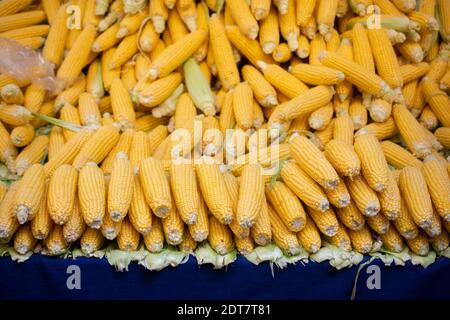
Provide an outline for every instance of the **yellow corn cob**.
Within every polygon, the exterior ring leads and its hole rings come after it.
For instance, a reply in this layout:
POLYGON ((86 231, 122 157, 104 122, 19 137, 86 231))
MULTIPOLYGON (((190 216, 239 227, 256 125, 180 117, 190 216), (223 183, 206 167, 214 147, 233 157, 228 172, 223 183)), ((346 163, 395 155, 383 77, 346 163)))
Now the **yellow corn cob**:
POLYGON ((330 102, 334 93, 333 87, 328 86, 318 86, 301 93, 294 98, 277 106, 275 110, 271 115, 268 122, 270 127, 271 127, 278 122, 291 120, 312 112, 330 102))
POLYGON ((58 66, 61 64, 63 57, 65 46, 65 44, 69 31, 67 27, 67 12, 66 14, 67 6, 62 4, 57 11, 55 18, 50 28, 45 45, 42 52, 44 58, 58 66))
POLYGON ((184 224, 176 208, 175 203, 172 203, 171 209, 169 211, 168 216, 161 220, 162 226, 164 231, 166 242, 171 245, 176 245, 180 244, 183 240, 184 236, 184 224))
POLYGON ((199 198, 198 189, 194 169, 190 163, 172 163, 170 167, 170 178, 173 196, 181 218, 188 225, 196 223, 198 214, 199 198))
POLYGON ((150 131, 147 135, 149 143, 150 150, 150 154, 152 154, 168 135, 168 131, 166 126, 162 125, 160 125, 150 131))
POLYGON ((437 129, 434 134, 440 143, 446 148, 450 148, 450 128, 445 127, 441 127, 437 129))
POLYGON ((147 158, 141 163, 140 170, 140 176, 141 182, 147 202, 156 216, 163 218, 167 216, 172 208, 171 200, 170 185, 168 180, 165 174, 162 162, 153 158, 147 158))
POLYGON ((62 130, 60 127, 54 126, 51 131, 49 136, 48 151, 48 159, 49 161, 53 159, 54 159, 55 155, 61 150, 64 145, 65 141, 63 135, 62 130))
MULTIPOLYGON (((233 213, 235 217, 238 207, 239 195, 239 183, 238 179, 228 172, 223 175, 227 193, 231 201, 233 213)), ((232 222, 228 225, 235 236, 242 239, 248 237, 250 232, 249 228, 241 226, 236 218, 233 218, 232 222)))
MULTIPOLYGON (((66 122, 70 123, 74 125, 79 126, 81 123, 79 115, 78 108, 68 104, 67 104, 61 108, 60 113, 60 119, 66 122)), ((69 129, 65 128, 63 130, 63 134, 66 141, 70 140, 70 139, 77 133, 69 129)))
POLYGON ((393 225, 389 225, 391 226, 387 229, 386 233, 380 235, 380 237, 382 241, 385 248, 390 251, 396 252, 400 252, 403 248, 403 242, 402 238, 398 232, 394 227, 393 225))
POLYGON ((307 26, 302 27, 301 31, 308 39, 312 40, 315 38, 317 31, 317 24, 315 19, 313 15, 308 21, 306 25, 307 26))
POLYGON ((67 55, 64 59, 57 73, 57 77, 63 81, 68 84, 72 83, 78 77, 86 62, 88 58, 91 46, 95 39, 96 33, 95 26, 91 25, 85 27, 78 37, 67 55))
POLYGON ((169 46, 153 61, 149 70, 149 79, 155 79, 159 77, 163 77, 169 74, 180 65, 195 52, 206 39, 207 35, 205 30, 197 30, 187 35, 172 45, 169 46))
POLYGON ((14 242, 13 244, 15 251, 22 255, 28 253, 26 252, 31 251, 33 250, 37 240, 34 238, 31 229, 30 223, 23 225, 17 230, 17 231, 14 237, 14 242))
POLYGON ((296 19, 296 14, 295 1, 291 0, 287 0, 287 9, 286 13, 278 16, 279 20, 280 31, 282 36, 286 40, 291 51, 295 51, 298 47, 298 37, 300 33, 299 27, 297 26, 296 19))
MULTIPOLYGON (((119 24, 117 23, 111 26, 99 35, 97 37, 93 43, 91 49, 92 52, 100 52, 105 51, 115 46, 120 40, 120 38, 117 38, 116 35, 120 28, 119 24)), ((107 67, 109 66, 104 66, 107 67)))
POLYGON ((44 11, 40 10, 36 10, 32 11, 28 11, 14 14, 5 15, 0 18, 0 26, 1 24, 0 31, 1 33, 7 31, 18 29, 38 24, 45 20, 45 15, 44 11))
POLYGON ((323 235, 330 236, 330 237, 336 235, 338 228, 338 221, 334 212, 331 206, 327 211, 323 212, 317 210, 309 207, 307 207, 307 211, 310 218, 311 217, 315 224, 323 235))
POLYGON ((133 104, 130 95, 127 90, 120 78, 114 78, 111 84, 111 103, 115 120, 119 123, 126 128, 133 127, 136 121, 136 119, 133 104))
POLYGON ((78 186, 78 195, 81 212, 85 222, 89 227, 97 229, 101 226, 106 206, 106 197, 105 199, 106 189, 103 172, 95 163, 89 161, 80 171, 78 186))
POLYGON ((7 104, 12 104, 23 105, 24 103, 24 96, 21 89, 18 85, 14 84, 8 84, 4 86, 3 86, 0 91, 0 96, 3 101, 7 104))
POLYGON ((80 170, 86 163, 90 162, 94 162, 98 164, 106 157, 116 144, 119 140, 119 134, 117 129, 114 126, 111 125, 107 126, 102 126, 81 149, 79 153, 73 161, 73 165, 75 169, 80 170))
POLYGON ((420 116, 419 121, 423 127, 424 127, 428 130, 435 130, 438 125, 439 120, 438 120, 436 116, 429 106, 426 106, 423 110, 420 116))
POLYGON ((298 95, 308 90, 308 87, 295 77, 281 67, 277 65, 273 64, 267 64, 262 61, 258 61, 258 67, 262 70, 267 81, 270 83, 281 92, 288 97, 291 98, 297 97, 298 95))
POLYGON ((256 165, 250 164, 244 168, 240 179, 239 198, 236 215, 239 223, 242 227, 248 228, 254 225, 262 206, 262 203, 264 199, 264 181, 260 167, 256 165))
POLYGON ((355 203, 360 211, 366 216, 373 216, 377 214, 380 210, 380 203, 375 191, 372 190, 366 181, 362 176, 357 176, 352 179, 346 179, 346 185, 350 193, 352 199, 355 203))
POLYGON ((354 125, 354 129, 357 130, 363 127, 367 124, 368 119, 367 110, 362 103, 361 99, 358 97, 354 97, 349 107, 349 114, 352 119, 354 125))
POLYGON ((281 176, 283 180, 286 184, 304 203, 310 207, 317 209, 321 211, 326 211, 329 207, 329 203, 327 198, 325 194, 321 189, 317 183, 307 175, 304 171, 299 168, 299 166, 292 162, 288 162, 283 165, 281 171, 281 176))
POLYGON ((212 116, 208 116, 203 119, 203 124, 202 122, 204 132, 202 140, 202 146, 203 154, 207 155, 214 156, 221 152, 222 146, 222 136, 219 124, 218 119, 212 116))
POLYGON ((272 232, 273 239, 276 245, 284 252, 289 255, 296 255, 300 253, 301 248, 296 236, 293 232, 289 231, 281 219, 270 205, 269 207, 269 215, 272 232))
POLYGON ((254 0, 256 1, 252 1, 250 6, 251 10, 252 13, 256 20, 264 20, 269 14, 271 7, 271 1, 269 0, 254 0))
POLYGON ((439 236, 442 232, 442 226, 441 219, 439 215, 436 211, 433 205, 433 209, 432 222, 430 226, 426 228, 424 228, 424 230, 430 238, 431 238, 439 236))
POLYGON ((440 235, 437 236, 433 238, 430 238, 429 241, 435 251, 439 253, 445 250, 449 247, 449 244, 450 240, 449 235, 447 231, 443 229, 440 235))
POLYGON ((292 139, 290 144, 291 148, 291 154, 301 169, 303 170, 312 178, 324 188, 332 190, 332 189, 336 188, 339 178, 335 170, 331 165, 326 158, 314 144, 308 138, 300 136, 292 139))
POLYGON ((444 92, 439 89, 438 84, 432 81, 428 78, 424 78, 424 79, 421 83, 421 87, 426 100, 427 100, 432 110, 443 126, 450 127, 450 117, 448 112, 449 100, 448 96, 444 92))
POLYGON ((54 225, 50 232, 48 236, 45 240, 45 244, 48 251, 48 254, 54 256, 63 254, 67 249, 67 244, 65 241, 63 234, 63 226, 59 225, 54 225))
POLYGON ((54 21, 57 16, 58 9, 60 6, 60 0, 43 0, 41 3, 46 16, 48 21, 49 21, 50 25, 53 25, 54 21))
POLYGON ((80 117, 80 121, 82 125, 86 126, 99 127, 101 119, 100 111, 93 95, 87 92, 81 94, 79 98, 79 105, 78 109, 80 117))
POLYGON ((430 70, 430 68, 429 64, 425 62, 420 62, 422 63, 412 64, 407 64, 400 66, 400 73, 402 77, 404 85, 405 84, 420 78, 424 75, 430 70))
POLYGON ((448 91, 450 87, 450 72, 447 68, 447 71, 443 77, 441 78, 440 83, 440 89, 443 90, 448 91))
POLYGON ((395 104, 393 108, 393 115, 396 124, 399 130, 401 135, 405 141, 409 148, 416 157, 423 158, 431 153, 431 142, 428 140, 427 135, 424 129, 411 113, 407 110, 404 105, 395 104))
POLYGON ((372 250, 373 242, 371 233, 369 229, 365 225, 364 227, 358 230, 350 230, 352 229, 347 230, 353 247, 357 252, 364 254, 369 252, 372 250))
POLYGON ((389 175, 386 186, 385 190, 379 194, 379 198, 381 207, 381 212, 390 220, 395 220, 400 215, 401 205, 400 195, 400 191, 394 178, 390 172, 389 175))
POLYGON ((165 23, 168 17, 168 10, 164 4, 163 0, 158 0, 150 2, 149 9, 149 15, 151 20, 152 20, 154 28, 157 33, 162 33, 165 29, 165 23))
POLYGON ((341 179, 338 183, 336 188, 332 190, 325 190, 328 199, 331 204, 337 208, 342 208, 348 206, 350 202, 350 195, 343 181, 341 179))
POLYGON ((150 147, 146 132, 138 131, 134 133, 133 138, 129 152, 129 157, 132 168, 135 175, 139 173, 140 166, 143 160, 151 156, 150 147))
POLYGON ((399 169, 410 166, 410 167, 414 167, 418 168, 422 167, 422 162, 414 157, 412 154, 398 145, 388 140, 386 140, 381 143, 381 147, 388 163, 399 169))
POLYGON ((42 165, 38 164, 34 164, 26 170, 15 193, 14 203, 13 206, 19 223, 22 224, 33 219, 39 210, 44 194, 45 188, 44 173, 42 165), (33 188, 29 188, 32 184, 33 188))
POLYGON ((69 219, 73 211, 75 200, 77 186, 78 174, 76 170, 70 165, 62 165, 56 169, 50 180, 48 191, 48 207, 50 216, 55 223, 59 225, 65 224, 69 219))
POLYGON ((35 218, 31 222, 31 227, 32 233, 35 239, 40 240, 45 239, 48 235, 53 225, 53 222, 49 214, 47 206, 47 184, 45 185, 44 194, 41 200, 41 204, 39 210, 36 214, 35 218))
POLYGON ((351 241, 350 237, 345 226, 340 223, 338 223, 338 227, 337 232, 335 235, 330 237, 326 236, 325 238, 333 245, 342 249, 346 251, 350 251, 352 250, 351 241))
POLYGON ((148 234, 143 237, 145 246, 150 252, 155 253, 159 252, 163 249, 164 243, 164 235, 160 220, 159 218, 155 218, 153 219, 152 220, 152 226, 151 230, 148 234))
POLYGON ((116 91, 112 89, 112 83, 115 79, 116 78, 120 78, 120 68, 111 69, 109 68, 109 64, 116 50, 115 46, 112 48, 107 50, 102 53, 101 61, 102 65, 102 74, 103 84, 106 91, 111 92, 112 92, 116 91))
POLYGON ((264 53, 258 41, 247 38, 240 30, 237 26, 227 25, 225 28, 228 38, 234 47, 244 56, 256 67, 258 61, 263 61, 266 63, 273 63, 273 59, 269 56, 264 53))
POLYGON ((344 74, 340 71, 319 65, 312 65, 300 63, 293 67, 290 71, 293 75, 303 82, 314 85, 334 85, 342 82, 345 78, 344 74))
POLYGON ((305 227, 297 233, 298 240, 304 249, 310 253, 316 253, 320 249, 321 245, 321 239, 319 231, 313 220, 307 216, 306 219, 305 227))
POLYGON ((212 214, 223 224, 230 224, 233 219, 233 213, 231 200, 226 190, 227 190, 224 179, 221 173, 218 165, 213 162, 213 158, 203 156, 196 166, 196 172, 201 191, 208 206, 212 214))
POLYGON ((318 34, 310 41, 310 47, 309 64, 312 65, 321 65, 320 58, 319 60, 320 53, 326 50, 327 50, 326 42, 325 41, 322 35, 318 34))
POLYGON ((256 39, 259 29, 258 24, 251 12, 249 5, 245 1, 241 0, 230 0, 227 3, 227 8, 229 8, 232 16, 234 20, 241 30, 248 38, 252 39, 256 39))
POLYGON ((14 78, 6 74, 0 74, 0 87, 2 87, 8 84, 17 84, 21 86, 22 87, 27 85, 28 84, 27 82, 21 83, 14 78))
POLYGON ((359 230, 365 225, 365 220, 364 216, 358 208, 353 200, 350 200, 347 206, 342 208, 338 208, 336 213, 339 220, 350 230, 359 230))
POLYGON ((441 217, 445 220, 450 221, 450 179, 445 166, 442 166, 438 159, 434 157, 430 157, 424 160, 424 164, 422 168, 422 172, 425 178, 433 203, 437 211, 441 217))
POLYGON ((416 224, 422 228, 430 227, 432 221, 433 210, 430 195, 427 189, 426 181, 420 169, 412 167, 404 167, 400 174, 400 189, 413 219, 416 224))
POLYGON ((368 36, 366 30, 361 23, 357 23, 353 26, 352 33, 352 40, 354 51, 354 56, 355 62, 365 67, 371 73, 375 72, 375 64, 373 55, 368 36))
POLYGON ((75 241, 80 238, 83 234, 85 229, 86 229, 86 225, 83 219, 83 217, 80 211, 79 204, 78 200, 76 198, 74 205, 73 211, 68 220, 63 227, 63 234, 64 238, 67 243, 71 243, 75 241))
POLYGON ((235 121, 233 109, 233 91, 230 91, 226 93, 226 94, 219 118, 219 123, 222 134, 225 134, 227 129, 231 129, 234 127, 235 121))
POLYGON ((395 227, 402 236, 406 239, 411 239, 416 237, 419 231, 411 216, 406 203, 403 197, 402 196, 401 203, 401 207, 399 215, 393 222, 393 223, 395 227))
POLYGON ((121 20, 119 24, 120 28, 117 33, 115 37, 121 38, 133 34, 138 31, 141 24, 146 16, 143 11, 140 11, 134 14, 128 14, 121 20))
POLYGON ((136 230, 131 223, 128 218, 125 218, 122 222, 121 228, 120 231, 117 236, 117 243, 120 250, 129 251, 136 251, 138 247, 140 240, 140 234, 136 230))
POLYGON ((142 105, 149 108, 154 107, 160 104, 166 100, 174 91, 178 87, 181 82, 181 77, 180 73, 175 72, 170 74, 165 77, 150 83, 144 84, 141 88, 136 89, 139 101, 142 105))
POLYGON ((138 34, 136 33, 131 35, 124 38, 117 47, 112 56, 107 66, 104 67, 112 69, 118 68, 128 61, 138 50, 137 44, 138 40, 138 34))
POLYGON ((266 195, 270 202, 277 212, 282 220, 289 230, 294 231, 300 231, 304 227, 306 216, 305 212, 299 200, 291 190, 283 183, 277 180, 273 185, 266 187, 266 195))
POLYGON ((210 35, 209 42, 213 53, 218 75, 221 83, 227 91, 238 83, 239 83, 239 74, 233 55, 230 43, 226 35, 224 27, 222 23, 217 15, 213 15, 209 20, 208 24, 210 35))
MULTIPOLYGON (((56 98, 54 102, 54 111, 57 112, 64 106, 68 105, 75 106, 77 105, 79 96, 81 93, 85 92, 86 88, 86 79, 82 73, 81 76, 69 87, 59 94, 56 98)), ((41 108, 45 105, 44 104, 41 108)))
POLYGON ((246 82, 242 82, 237 85, 233 92, 233 112, 236 119, 237 124, 241 129, 246 130, 253 126, 253 93, 251 88, 246 82))
POLYGON ((305 27, 310 19, 313 15, 317 0, 299 0, 297 1, 296 12, 296 21, 299 26, 304 27, 305 27))
POLYGON ((389 220, 383 215, 379 213, 373 216, 367 217, 366 216, 366 221, 368 225, 369 225, 371 229, 380 235, 383 235, 387 233, 390 228, 389 220))
POLYGON ((321 35, 325 37, 330 37, 331 33, 330 29, 332 29, 337 11, 338 4, 339 0, 334 0, 325 2, 320 1, 317 9, 317 17, 318 29, 321 35))
POLYGON ((254 250, 255 246, 253 239, 250 237, 242 238, 235 237, 235 239, 234 239, 237 251, 241 254, 244 255, 251 253, 254 250))
POLYGON ((148 53, 152 51, 156 48, 158 42, 159 36, 159 35, 155 30, 154 26, 150 23, 146 23, 144 27, 142 29, 139 39, 139 46, 141 50, 148 53))
POLYGON ((32 120, 32 116, 30 111, 24 107, 17 105, 0 105, 0 121, 6 124, 10 125, 14 127, 23 125, 27 124, 32 120))
POLYGON ((378 140, 383 140, 392 136, 398 133, 398 129, 397 128, 396 123, 392 117, 391 116, 388 120, 382 123, 371 123, 361 128, 355 135, 355 137, 362 134, 371 134, 375 136, 378 140))
POLYGON ((32 112, 36 112, 39 111, 40 107, 43 105, 46 93, 46 89, 43 87, 37 84, 30 84, 25 91, 24 104, 25 107, 32 112))
POLYGON ((43 24, 41 25, 35 25, 22 28, 8 31, 0 33, 0 37, 4 38, 18 41, 19 43, 23 40, 29 38, 44 37, 48 34, 49 30, 49 25, 43 24))
POLYGON ((7 193, 5 194, 4 198, 0 204, 0 239, 5 240, 9 240, 20 226, 16 215, 16 211, 14 205, 15 199, 15 195, 19 186, 20 182, 14 182, 9 188, 7 193))
POLYGON ((28 167, 43 160, 48 148, 48 136, 39 136, 32 141, 27 147, 22 150, 15 160, 14 170, 18 175, 22 175, 28 167))
POLYGON ((269 214, 267 201, 264 196, 262 203, 261 209, 256 219, 255 223, 251 229, 251 235, 253 239, 258 245, 265 246, 271 241, 272 237, 272 233, 269 214))
POLYGON ((186 226, 184 232, 184 237, 182 242, 181 242, 179 246, 179 250, 180 250, 184 253, 192 254, 195 250, 197 247, 197 243, 190 234, 186 226))
POLYGON ((322 52, 320 58, 320 62, 326 66, 332 68, 342 71, 349 82, 357 86, 362 91, 369 94, 372 94, 378 97, 385 96, 389 93, 390 89, 384 81, 380 77, 373 73, 369 72, 362 66, 354 62, 350 61, 338 53, 328 52, 322 52))
POLYGON ((116 222, 112 220, 110 215, 106 213, 104 216, 100 230, 103 236, 108 240, 112 240, 116 238, 119 233, 121 229, 123 219, 122 221, 116 222))
POLYGON ((401 55, 409 61, 413 63, 419 63, 423 60, 424 56, 424 52, 419 44, 411 40, 408 40, 404 42, 396 45, 396 48, 401 55))
POLYGON ((350 145, 346 143, 341 140, 332 140, 325 146, 325 155, 328 161, 329 161, 339 174, 351 178, 359 174, 361 166, 360 160, 354 150, 350 145))
POLYGON ((428 240, 426 234, 422 231, 420 231, 418 235, 414 238, 407 240, 407 244, 410 250, 414 253, 418 255, 423 256, 427 255, 429 251, 429 245, 428 240))
POLYGON ((176 9, 181 17, 181 18, 191 32, 192 32, 198 29, 197 22, 197 13, 195 1, 191 0, 181 0, 183 1, 178 1, 176 4, 176 9))
POLYGON ((115 160, 112 168, 110 181, 108 189, 107 205, 109 214, 106 214, 115 222, 121 221, 126 215, 131 204, 134 186, 133 175, 131 164, 125 153, 118 153, 115 160))
POLYGON ((212 248, 219 254, 224 255, 230 252, 234 247, 233 239, 232 234, 230 230, 227 226, 220 223, 214 216, 209 216, 209 227, 210 231, 208 236, 208 240, 212 248))
POLYGON ((5 183, 1 182, 0 185, 0 204, 1 202, 4 198, 8 190, 8 188, 5 183))
POLYGON ((348 115, 346 111, 344 115, 340 115, 335 119, 333 131, 333 139, 342 141, 350 146, 353 145, 353 133, 354 131, 353 122, 349 115, 348 115))
POLYGON ((104 238, 99 229, 87 228, 86 229, 82 236, 80 240, 80 246, 83 253, 87 254, 91 254, 98 250, 102 248, 104 242, 104 238))
POLYGON ((174 43, 189 33, 189 31, 180 16, 177 10, 173 10, 169 12, 168 22, 167 20, 168 28, 168 30, 174 43))
POLYGON ((134 179, 134 186, 133 195, 128 216, 129 220, 136 231, 145 236, 151 231, 152 225, 152 214, 150 208, 146 202, 139 178, 137 175, 134 179))
POLYGON ((33 140, 35 133, 34 127, 32 125, 28 124, 27 125, 16 127, 12 130, 10 135, 12 143, 17 147, 23 147, 27 145, 33 140))
POLYGON ((197 215, 197 219, 196 223, 188 225, 189 232, 195 241, 200 242, 204 240, 208 237, 209 232, 208 211, 206 204, 203 199, 199 191, 198 190, 199 198, 197 215))
POLYGON ((135 129, 137 131, 141 131, 148 132, 161 125, 165 124, 167 119, 162 117, 163 118, 156 118, 152 115, 147 115, 137 118, 136 120, 135 129))
POLYGON ((392 108, 392 104, 382 99, 374 99, 368 109, 371 119, 376 122, 384 122, 391 116, 392 108))
POLYGON ((305 59, 309 57, 310 53, 310 43, 307 37, 303 35, 300 35, 298 39, 298 47, 296 51, 295 52, 298 57, 302 59, 305 59))
POLYGON ((420 90, 420 87, 418 87, 418 80, 414 80, 410 82, 405 84, 402 89, 402 94, 404 98, 404 103, 408 108, 413 113, 412 109, 411 109, 414 103, 415 96, 418 89, 420 90))
POLYGON ((279 63, 283 63, 288 61, 291 59, 292 55, 292 53, 289 47, 286 43, 281 43, 276 47, 272 53, 272 56, 275 61, 279 63))
POLYGON ((384 156, 383 151, 379 142, 375 136, 368 134, 362 134, 355 138, 355 150, 361 162, 362 174, 372 189, 378 192, 384 191, 388 182, 388 172, 389 172, 386 160, 384 156))
POLYGON ((126 129, 120 136, 119 140, 115 146, 110 152, 103 162, 101 168, 105 174, 110 174, 112 170, 114 162, 118 153, 128 154, 132 141, 134 133, 134 129, 126 129))
POLYGON ((280 41, 279 28, 278 17, 275 8, 272 7, 269 12, 267 17, 261 21, 260 25, 259 38, 259 42, 262 48, 262 51, 266 54, 271 54, 280 41))
POLYGON ((4 126, 0 121, 0 160, 6 164, 10 169, 14 169, 15 165, 14 162, 17 155, 17 150, 12 141, 10 137, 10 135, 4 126))

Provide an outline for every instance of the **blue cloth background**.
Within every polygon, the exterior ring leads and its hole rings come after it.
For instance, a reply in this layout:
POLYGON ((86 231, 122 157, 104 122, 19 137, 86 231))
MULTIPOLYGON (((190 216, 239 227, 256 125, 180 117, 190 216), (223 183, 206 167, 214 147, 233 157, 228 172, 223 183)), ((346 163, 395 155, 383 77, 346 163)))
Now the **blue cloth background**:
MULTIPOLYGON (((28 261, 18 264, 8 257, 0 258, 0 299, 342 299, 349 300, 357 267, 337 271, 326 262, 319 264, 311 262, 304 266, 300 264, 290 266, 282 270, 275 268, 275 276, 273 279, 268 263, 255 266, 241 257, 225 270, 214 270, 208 265, 197 266, 195 258, 191 257, 187 263, 175 268, 169 267, 159 272, 148 271, 135 263, 131 264, 128 272, 117 272, 104 260, 83 258, 63 260, 34 254, 28 261), (78 265, 81 270, 81 290, 69 290, 66 286, 67 276, 66 272, 68 265, 78 265)), ((381 266, 381 290, 367 290, 366 281, 369 275, 364 267, 359 278, 356 299, 450 299, 450 259, 441 258, 426 269, 409 264, 404 267, 384 267, 379 259, 371 263, 381 266)))

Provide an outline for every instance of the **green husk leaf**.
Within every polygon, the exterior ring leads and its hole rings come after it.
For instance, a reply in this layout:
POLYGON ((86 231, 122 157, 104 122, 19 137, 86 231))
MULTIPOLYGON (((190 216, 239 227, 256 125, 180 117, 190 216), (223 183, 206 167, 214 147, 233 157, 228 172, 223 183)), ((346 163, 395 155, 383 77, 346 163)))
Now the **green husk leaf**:
POLYGON ((97 68, 95 77, 94 86, 91 93, 97 99, 101 99, 105 94, 104 85, 103 87, 102 68, 102 64, 99 59, 94 63, 96 63, 98 67, 97 68))
POLYGON ((58 119, 36 112, 32 112, 33 116, 40 119, 41 120, 52 124, 69 130, 75 132, 79 132, 82 128, 82 127, 69 122, 68 122, 58 119))
POLYGON ((8 254, 8 243, 0 243, 0 257, 2 257, 8 254))
POLYGON ((116 271, 122 272, 124 271, 128 271, 128 267, 131 262, 133 258, 133 253, 129 252, 118 250, 117 245, 113 243, 111 243, 106 249, 106 253, 105 255, 107 260, 110 265, 115 267, 116 271))
POLYGON ((162 251, 158 253, 153 253, 147 252, 146 256, 142 259, 138 261, 138 264, 144 266, 148 270, 155 271, 159 271, 169 266, 175 267, 186 262, 189 258, 189 254, 178 251, 175 247, 169 246, 162 251))
POLYGON ((409 250, 406 246, 402 251, 398 253, 389 251, 383 248, 381 249, 377 252, 372 252, 368 254, 372 256, 376 257, 383 261, 383 262, 386 266, 390 266, 393 262, 398 266, 404 266, 411 258, 409 254, 409 250))
POLYGON ((98 250, 90 254, 84 253, 80 248, 76 248, 71 252, 71 256, 74 260, 80 257, 96 258, 100 259, 104 257, 106 252, 106 249, 98 250))
POLYGON ((199 66, 197 62, 193 58, 189 58, 184 64, 183 67, 185 79, 185 83, 189 94, 196 107, 200 110, 207 116, 211 116, 215 115, 216 111, 215 104, 215 98, 208 83, 199 66))
POLYGON ((30 258, 33 253, 33 251, 29 251, 23 255, 18 253, 14 248, 10 247, 8 249, 8 253, 13 261, 20 263, 24 262, 30 258))
POLYGON ((435 262, 436 258, 436 253, 432 250, 430 250, 428 254, 425 256, 420 256, 415 254, 411 252, 411 263, 414 265, 420 265, 424 268, 426 269, 428 266, 435 262))
POLYGON ((47 135, 47 137, 50 133, 53 126, 54 125, 49 124, 41 127, 37 129, 36 128, 35 134, 36 136, 47 135))
POLYGON ((442 256, 448 258, 450 258, 450 247, 449 247, 443 251, 439 253, 441 257, 442 256))
POLYGON ((323 247, 316 253, 310 256, 311 260, 319 263, 328 260, 331 265, 338 270, 355 265, 359 264, 363 259, 363 255, 357 252, 353 251, 349 252, 328 243, 324 241, 323 247))
POLYGON ((274 263, 278 268, 283 269, 289 265, 290 264, 295 264, 299 261, 303 263, 303 264, 308 262, 308 254, 302 247, 298 255, 291 256, 283 255, 274 262, 274 263))
POLYGON ((282 258, 283 254, 280 248, 277 246, 273 244, 269 244, 265 246, 258 246, 250 253, 243 256, 250 262, 256 265, 258 265, 263 262, 267 261, 272 262, 274 262, 279 259, 282 258))
POLYGON ((195 252, 195 256, 197 260, 198 265, 205 264, 212 264, 214 267, 214 269, 218 269, 222 268, 235 261, 237 257, 237 252, 234 250, 225 255, 221 255, 212 249, 208 242, 204 241, 201 245, 199 245, 195 252))

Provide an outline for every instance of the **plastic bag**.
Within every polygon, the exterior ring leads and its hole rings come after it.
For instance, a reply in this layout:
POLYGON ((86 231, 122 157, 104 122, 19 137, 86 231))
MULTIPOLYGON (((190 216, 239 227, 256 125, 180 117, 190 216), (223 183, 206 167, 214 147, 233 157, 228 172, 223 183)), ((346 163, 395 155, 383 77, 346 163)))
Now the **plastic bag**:
POLYGON ((51 94, 55 94, 62 89, 62 84, 55 78, 54 65, 44 59, 41 53, 23 46, 16 41, 4 38, 0 38, 0 74, 5 74, 12 77, 22 84, 27 84, 32 83, 37 84, 45 88, 51 94))

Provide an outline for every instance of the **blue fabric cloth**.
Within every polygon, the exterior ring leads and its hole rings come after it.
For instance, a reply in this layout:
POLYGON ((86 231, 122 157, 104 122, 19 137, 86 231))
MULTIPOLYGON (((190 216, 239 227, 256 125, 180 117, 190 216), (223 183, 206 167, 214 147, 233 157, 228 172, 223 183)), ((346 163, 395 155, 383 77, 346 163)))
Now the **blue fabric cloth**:
MULTIPOLYGON (((173 268, 169 267, 159 272, 148 271, 135 263, 131 264, 128 272, 116 272, 105 259, 83 258, 62 260, 34 254, 28 261, 19 264, 8 258, 0 258, 0 299, 342 299, 346 300, 350 298, 357 267, 338 271, 325 262, 320 264, 314 263, 292 265, 282 270, 275 268, 273 278, 268 263, 257 266, 252 265, 242 257, 225 270, 214 270, 208 265, 197 266, 195 258, 191 257, 186 264, 173 268), (67 278, 71 275, 66 273, 69 265, 76 265, 80 267, 81 275, 81 290, 68 290, 66 284, 67 278)), ((450 259, 440 258, 426 269, 408 264, 404 267, 384 267, 379 259, 371 263, 380 266, 381 289, 368 290, 366 282, 369 276, 365 267, 361 272, 357 285, 356 299, 450 299, 450 259)))

